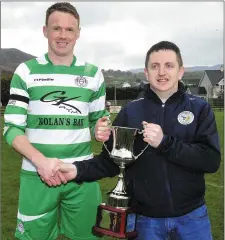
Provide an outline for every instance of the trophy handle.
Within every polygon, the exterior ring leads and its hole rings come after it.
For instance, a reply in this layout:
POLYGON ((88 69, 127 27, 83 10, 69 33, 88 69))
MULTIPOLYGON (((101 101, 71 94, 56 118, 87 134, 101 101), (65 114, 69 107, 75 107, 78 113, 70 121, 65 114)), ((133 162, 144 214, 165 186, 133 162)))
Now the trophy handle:
MULTIPOLYGON (((108 120, 108 125, 113 135, 113 140, 115 137, 115 131, 113 131, 112 124, 109 118, 108 120)), ((109 155, 110 157, 111 154, 106 145, 104 141, 103 144, 109 155)), ((114 149, 116 144, 114 140, 113 141, 113 145, 112 149, 114 149)))
POLYGON ((137 133, 139 134, 143 134, 144 132, 144 130, 140 130, 140 128, 137 133))
MULTIPOLYGON (((142 155, 149 145, 148 143, 142 151, 141 149, 141 152, 137 155, 136 156, 132 153, 133 156, 135 160, 140 156, 142 155)), ((142 134, 144 133, 144 130, 137 129, 137 132, 135 133, 142 134)))
POLYGON ((110 153, 111 154, 106 145, 104 141, 103 144, 109 155, 110 157, 110 153))
POLYGON ((146 150, 149 145, 148 143, 142 151, 141 149, 141 152, 137 155, 135 157, 134 153, 133 156, 135 160, 140 156, 142 155, 145 150, 146 150))

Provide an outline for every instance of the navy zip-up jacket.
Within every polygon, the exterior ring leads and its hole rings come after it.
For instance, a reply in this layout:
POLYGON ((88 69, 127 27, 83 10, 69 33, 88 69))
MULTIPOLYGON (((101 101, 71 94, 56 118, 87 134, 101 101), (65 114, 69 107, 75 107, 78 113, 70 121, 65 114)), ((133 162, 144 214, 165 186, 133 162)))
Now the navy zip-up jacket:
MULTIPOLYGON (((113 125, 142 129, 142 122, 154 123, 160 125, 164 134, 163 140, 157 148, 149 146, 139 158, 129 166, 126 167, 125 176, 127 191, 131 197, 131 206, 135 207, 138 213, 150 217, 171 217, 180 216, 190 212, 205 203, 204 197, 205 193, 205 186, 204 173, 215 173, 219 167, 221 159, 218 134, 214 115, 208 103, 200 98, 187 94, 183 84, 179 81, 179 87, 177 92, 175 93, 163 104, 159 98, 150 88, 146 88, 144 98, 133 101, 125 106, 116 117, 113 125)), ((78 162, 73 163, 77 166, 78 174, 75 180, 78 182, 98 180, 104 177, 112 177, 119 173, 118 167, 109 156, 104 147, 101 154, 88 161, 78 162)), ((134 145, 134 151, 135 155, 139 154, 147 144, 143 140, 143 135, 137 135, 134 145)), ((112 135, 107 143, 108 148, 112 150, 112 135)))

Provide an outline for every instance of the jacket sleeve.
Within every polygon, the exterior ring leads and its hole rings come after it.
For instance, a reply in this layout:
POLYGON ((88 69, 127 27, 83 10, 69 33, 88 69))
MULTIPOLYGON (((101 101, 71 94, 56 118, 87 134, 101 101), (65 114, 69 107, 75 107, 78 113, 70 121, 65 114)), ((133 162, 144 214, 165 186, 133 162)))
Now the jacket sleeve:
POLYGON ((109 155, 104 148, 101 153, 90 160, 78 162, 74 162, 74 164, 77 168, 77 176, 75 180, 74 181, 79 183, 84 182, 90 182, 98 180, 107 177, 112 177, 116 176, 119 172, 119 167, 112 161, 114 160, 109 157, 109 155))
POLYGON ((196 137, 193 143, 185 143, 175 137, 165 135, 161 144, 159 145, 158 150, 166 156, 167 160, 185 167, 190 168, 195 171, 207 173, 212 173, 217 171, 220 165, 221 157, 219 142, 219 138, 216 124, 215 117, 211 109, 209 104, 207 103, 204 107, 200 115, 198 122, 198 127, 196 133, 196 137))
MULTIPOLYGON (((74 162, 73 164, 77 167, 77 176, 75 180, 74 181, 79 183, 82 182, 90 182, 98 180, 107 177, 113 177, 119 174, 119 167, 114 163, 112 158, 110 158, 109 154, 106 148, 110 151, 112 150, 113 141, 112 134, 111 135, 109 139, 106 143, 105 143, 106 147, 104 145, 103 145, 101 153, 90 160, 78 162, 74 162)), ((115 126, 125 126, 125 109, 122 109, 113 122, 114 127, 115 126)))

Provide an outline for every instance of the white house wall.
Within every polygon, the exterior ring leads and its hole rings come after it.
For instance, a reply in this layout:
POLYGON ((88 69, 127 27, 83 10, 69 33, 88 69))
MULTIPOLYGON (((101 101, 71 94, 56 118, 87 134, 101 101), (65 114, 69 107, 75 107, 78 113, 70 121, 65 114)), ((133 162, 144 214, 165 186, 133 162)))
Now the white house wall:
POLYGON ((212 84, 208 77, 209 76, 205 73, 202 79, 199 84, 199 87, 205 87, 205 88, 207 92, 208 97, 211 97, 212 95, 212 84))
POLYGON ((219 94, 220 95, 222 90, 223 93, 224 91, 224 79, 223 79, 217 84, 219 85, 215 87, 214 92, 214 97, 217 98, 219 94))

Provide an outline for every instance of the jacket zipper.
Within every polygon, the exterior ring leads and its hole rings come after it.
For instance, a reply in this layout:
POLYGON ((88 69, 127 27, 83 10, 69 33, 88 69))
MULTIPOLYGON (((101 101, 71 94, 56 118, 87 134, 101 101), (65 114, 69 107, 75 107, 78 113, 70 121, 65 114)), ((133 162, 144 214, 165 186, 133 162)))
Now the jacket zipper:
MULTIPOLYGON (((166 185, 166 189, 168 193, 169 198, 168 198, 172 214, 173 212, 174 214, 174 206, 172 198, 171 190, 169 181, 168 172, 167 166, 165 161, 163 161, 163 168, 165 173, 166 185)), ((162 125, 162 131, 164 127, 165 109, 165 104, 162 104, 162 113, 163 117, 161 121, 162 125)))

